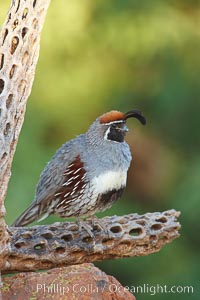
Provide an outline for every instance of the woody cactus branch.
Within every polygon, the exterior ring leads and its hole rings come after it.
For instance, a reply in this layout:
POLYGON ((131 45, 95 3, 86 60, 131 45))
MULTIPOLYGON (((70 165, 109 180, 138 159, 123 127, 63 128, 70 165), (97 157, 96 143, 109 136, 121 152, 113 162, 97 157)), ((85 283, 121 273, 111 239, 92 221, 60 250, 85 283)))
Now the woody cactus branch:
POLYGON ((0 242, 0 268, 3 261, 3 253, 5 257, 9 237, 6 230, 6 225, 4 219, 5 211, 4 202, 11 173, 11 166, 17 143, 20 132, 23 124, 27 100, 31 91, 32 86, 39 54, 40 36, 48 6, 51 0, 12 0, 10 9, 7 14, 7 18, 0 31, 0 242))
MULTIPOLYGON (((0 109, 1 113, 0 126, 1 129, 0 134, 1 147, 0 148, 0 204, 2 204, 7 190, 7 186, 10 174, 11 165, 17 142, 21 128, 23 123, 27 100, 31 91, 34 78, 36 65, 38 60, 40 40, 40 35, 43 25, 46 13, 50 0, 19 0, 11 2, 12 3, 5 22, 1 29, 0 38, 1 43, 0 54, 0 109)), ((5 213, 1 208, 1 214, 5 213)))
POLYGON ((87 225, 91 227, 94 237, 91 237, 85 229, 80 230, 79 226, 75 223, 68 222, 62 223, 56 223, 46 226, 36 226, 28 228, 22 227, 18 228, 10 227, 9 231, 11 239, 9 255, 2 273, 9 273, 17 271, 28 271, 42 269, 46 269, 101 260, 135 256, 142 256, 157 252, 166 244, 171 242, 179 236, 178 230, 180 229, 180 225, 177 219, 180 213, 174 210, 170 210, 163 212, 147 213, 143 215, 133 214, 122 216, 118 216, 106 217, 100 220, 89 220, 85 221, 87 225))

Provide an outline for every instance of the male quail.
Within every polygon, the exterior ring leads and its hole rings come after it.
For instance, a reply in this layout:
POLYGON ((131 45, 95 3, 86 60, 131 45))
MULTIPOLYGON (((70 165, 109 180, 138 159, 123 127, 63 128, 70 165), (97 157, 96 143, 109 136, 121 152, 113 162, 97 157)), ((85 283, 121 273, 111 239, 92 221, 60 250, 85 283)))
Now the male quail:
POLYGON ((36 220, 45 218, 52 214, 56 214, 63 218, 72 217, 91 216, 110 207, 121 195, 126 186, 127 172, 132 158, 128 144, 124 141, 125 135, 128 130, 126 126, 126 120, 131 117, 137 118, 143 125, 147 122, 140 111, 133 110, 126 113, 116 111, 112 111, 104 114, 94 121, 87 132, 78 136, 62 145, 58 150, 42 172, 37 186, 34 200, 30 206, 18 217, 12 226, 24 226, 36 220))

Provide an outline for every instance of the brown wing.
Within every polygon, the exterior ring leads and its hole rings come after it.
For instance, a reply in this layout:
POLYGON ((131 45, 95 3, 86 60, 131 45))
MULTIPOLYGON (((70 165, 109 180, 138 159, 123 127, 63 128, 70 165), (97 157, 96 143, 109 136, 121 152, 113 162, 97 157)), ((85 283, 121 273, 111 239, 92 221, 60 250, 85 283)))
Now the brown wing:
POLYGON ((85 179, 86 175, 86 170, 84 169, 84 165, 80 158, 79 154, 73 162, 69 165, 64 173, 64 178, 62 186, 57 190, 54 196, 55 198, 59 198, 59 201, 56 206, 56 210, 63 208, 61 207, 66 207, 68 202, 70 202, 72 199, 79 198, 83 195, 85 186, 87 185, 87 183, 85 179))

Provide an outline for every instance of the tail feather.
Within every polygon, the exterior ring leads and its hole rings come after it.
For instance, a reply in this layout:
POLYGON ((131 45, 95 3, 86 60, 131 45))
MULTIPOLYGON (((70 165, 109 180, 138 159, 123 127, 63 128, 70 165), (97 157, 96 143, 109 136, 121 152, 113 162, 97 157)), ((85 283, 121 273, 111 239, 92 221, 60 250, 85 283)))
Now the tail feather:
POLYGON ((20 227, 25 226, 39 219, 40 217, 40 220, 43 219, 49 215, 47 214, 45 214, 42 218, 42 215, 40 209, 40 205, 36 203, 33 202, 22 214, 18 217, 12 225, 14 227, 20 227))

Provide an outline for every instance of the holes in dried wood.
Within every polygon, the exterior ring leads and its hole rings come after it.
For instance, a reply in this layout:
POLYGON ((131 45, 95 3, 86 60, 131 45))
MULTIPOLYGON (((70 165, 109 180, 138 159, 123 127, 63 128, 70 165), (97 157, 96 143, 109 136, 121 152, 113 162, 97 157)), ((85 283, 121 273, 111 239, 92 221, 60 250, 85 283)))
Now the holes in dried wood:
POLYGON ((96 224, 93 226, 93 230, 97 232, 101 232, 101 229, 100 225, 96 224))
POLYGON ((22 248, 22 247, 26 246, 26 243, 23 241, 18 241, 15 243, 15 247, 18 249, 22 248))
POLYGON ((25 51, 23 56, 22 59, 22 65, 26 65, 29 57, 29 55, 28 51, 25 51))
POLYGON ((51 226, 48 228, 52 231, 56 231, 57 229, 57 227, 55 226, 51 226))
POLYGON ((22 15, 22 20, 26 18, 28 14, 28 8, 25 8, 22 15))
POLYGON ((13 98, 13 94, 9 94, 9 95, 6 101, 6 108, 9 109, 12 103, 13 98))
POLYGON ((20 0, 18 0, 17 8, 16 9, 15 14, 17 12, 20 6, 20 0))
MULTIPOLYGON (((33 264, 33 259, 31 258, 25 258, 27 259, 23 259, 23 265, 25 266, 29 266, 33 264)), ((16 260, 16 257, 15 258, 16 260)), ((31 299, 31 298, 30 297, 30 299, 31 299)), ((33 298, 32 297, 32 299, 33 299, 33 298)))
POLYGON ((18 93, 22 94, 23 93, 25 89, 26 81, 25 80, 21 80, 21 82, 19 84, 18 89, 18 93))
POLYGON ((7 153, 5 151, 2 156, 1 160, 4 160, 7 155, 7 153))
POLYGON ((42 243, 39 243, 35 245, 34 246, 34 250, 39 251, 45 249, 46 247, 44 242, 40 242, 42 243))
POLYGON ((9 77, 11 80, 15 72, 17 66, 15 65, 16 64, 12 65, 9 75, 9 77))
POLYGON ((64 234, 66 235, 62 235, 61 238, 63 240, 66 242, 70 242, 73 238, 72 234, 64 234))
POLYGON ((65 248, 63 247, 57 247, 55 251, 57 255, 58 254, 62 254, 65 253, 65 248))
POLYGON ((102 244, 105 246, 109 246, 113 244, 114 239, 110 238, 105 238, 102 240, 102 244))
POLYGON ((112 226, 110 229, 111 232, 114 233, 118 233, 122 231, 122 227, 118 225, 114 225, 116 226, 112 226))
POLYGON ((4 89, 5 83, 3 79, 0 79, 0 95, 2 93, 4 89))
POLYGON ((0 71, 3 67, 4 63, 4 55, 2 52, 0 55, 0 71))
POLYGON ((87 237, 83 237, 82 240, 84 243, 89 243, 93 242, 93 238, 89 236, 85 236, 87 237))
POLYGON ((123 219, 118 220, 118 223, 123 224, 125 224, 127 221, 126 220, 122 218, 123 219))
POLYGON ((151 229, 157 231, 155 230, 160 230, 162 227, 162 225, 158 223, 154 224, 151 226, 151 229))
POLYGON ((32 49, 34 47, 37 42, 37 38, 35 38, 32 43, 32 49))
POLYGON ((142 228, 140 227, 134 227, 136 228, 132 228, 129 232, 129 235, 134 236, 138 236, 142 234, 143 232, 142 228))
POLYGON ((16 36, 15 35, 12 39, 11 43, 11 47, 10 51, 11 55, 12 53, 13 55, 16 50, 18 46, 19 42, 19 38, 16 36))
POLYGON ((146 223, 145 220, 144 220, 140 219, 142 220, 137 220, 136 223, 142 226, 145 226, 146 223))
MULTIPOLYGON (((77 257, 82 257, 83 255, 83 251, 81 250, 77 250, 75 251, 74 249, 73 254, 74 257, 75 255, 77 259, 77 257)), ((90 254, 90 258, 92 262, 91 256, 90 254)))
POLYGON ((3 35, 3 39, 2 44, 3 45, 5 41, 8 34, 8 30, 7 27, 4 31, 3 35))
POLYGON ((131 247, 131 242, 129 241, 122 241, 122 243, 121 241, 119 245, 122 246, 127 247, 127 248, 131 247))
POLYGON ((40 235, 46 239, 50 239, 54 236, 53 235, 50 231, 46 232, 40 235))
POLYGON ((9 121, 7 124, 6 122, 6 126, 4 130, 4 136, 7 136, 10 130, 11 125, 10 125, 9 121))
POLYGON ((10 21, 12 16, 10 12, 8 16, 7 25, 10 21))
POLYGON ((79 227, 78 225, 72 225, 68 227, 68 230, 71 231, 76 231, 80 228, 79 227))
POLYGON ((37 0, 34 0, 33 3, 33 8, 36 6, 37 0))
POLYGON ((162 236, 158 238, 163 241, 167 241, 168 240, 167 236, 162 236))
POLYGON ((155 243, 157 240, 157 236, 155 235, 151 235, 149 238, 149 239, 151 243, 155 243))
POLYGON ((167 218, 163 216, 161 217, 156 219, 156 221, 162 223, 166 223, 167 222, 167 218))
POLYGON ((47 259, 43 260, 42 259, 42 263, 44 267, 47 266, 45 267, 52 268, 53 266, 53 262, 47 259))
POLYGON ((32 238, 32 234, 28 232, 24 232, 26 233, 21 234, 21 237, 25 239, 29 239, 32 238))
POLYGON ((37 19, 38 18, 34 18, 32 22, 32 25, 35 30, 38 26, 38 22, 39 23, 37 19))
POLYGON ((177 226, 173 226, 173 230, 179 230, 179 227, 177 226))
POLYGON ((26 27, 25 26, 22 30, 22 36, 23 40, 28 31, 28 28, 26 27))
POLYGON ((17 18, 13 23, 13 27, 12 25, 13 30, 16 29, 16 28, 19 24, 19 22, 17 18))

